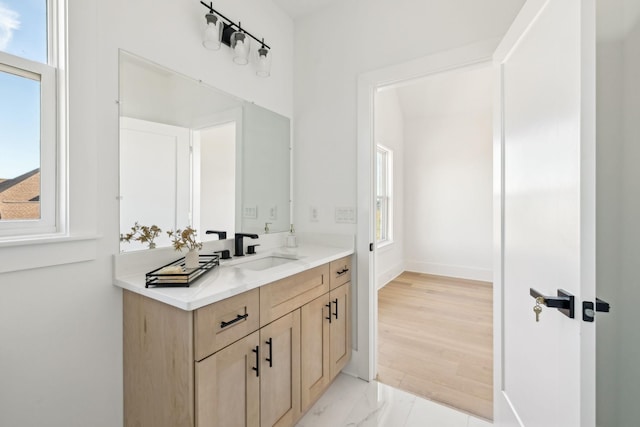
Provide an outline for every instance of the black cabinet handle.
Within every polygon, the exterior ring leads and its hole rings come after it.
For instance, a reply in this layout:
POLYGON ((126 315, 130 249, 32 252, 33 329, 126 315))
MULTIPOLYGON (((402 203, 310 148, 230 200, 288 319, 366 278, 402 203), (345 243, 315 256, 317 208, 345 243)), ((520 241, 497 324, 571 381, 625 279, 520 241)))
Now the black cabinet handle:
POLYGON ((266 343, 269 347, 269 357, 265 359, 265 360, 269 362, 269 367, 273 367, 273 363, 272 348, 272 338, 269 338, 266 342, 266 343))
POLYGON ((228 321, 222 321, 220 325, 220 328, 224 328, 234 324, 235 323, 245 319, 250 315, 247 313, 243 315, 238 314, 236 318, 232 320, 228 321))
POLYGON ((256 376, 259 377, 259 346, 256 346, 255 349, 252 349, 252 352, 254 352, 256 356, 256 366, 251 368, 256 372, 256 376))
POLYGON ((335 312, 332 314, 334 315, 336 320, 338 319, 338 299, 336 298, 333 302, 335 305, 335 312))
POLYGON ((331 314, 332 316, 331 309, 331 302, 330 302, 324 306, 330 310, 328 310, 329 314, 327 318, 326 316, 325 319, 329 320, 329 323, 332 323, 332 319, 331 314))
POLYGON ((340 276, 348 272, 349 270, 349 268, 345 267, 345 268, 341 270, 336 272, 338 277, 339 276, 340 276))

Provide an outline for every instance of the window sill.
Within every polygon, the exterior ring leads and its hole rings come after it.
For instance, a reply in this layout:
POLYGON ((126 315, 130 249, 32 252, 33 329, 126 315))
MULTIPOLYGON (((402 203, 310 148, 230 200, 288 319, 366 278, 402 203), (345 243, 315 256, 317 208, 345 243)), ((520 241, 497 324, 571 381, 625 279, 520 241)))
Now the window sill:
POLYGON ((49 236, 31 236, 17 240, 0 241, 0 273, 4 273, 87 261, 96 259, 98 235, 87 235, 59 236, 51 235, 49 236))

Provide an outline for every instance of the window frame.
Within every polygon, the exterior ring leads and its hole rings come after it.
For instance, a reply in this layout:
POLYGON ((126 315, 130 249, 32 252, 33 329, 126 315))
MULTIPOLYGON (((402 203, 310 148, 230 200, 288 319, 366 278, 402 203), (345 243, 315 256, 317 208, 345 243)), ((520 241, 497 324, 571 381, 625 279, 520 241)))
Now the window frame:
POLYGON ((393 243, 393 181, 393 150, 379 143, 376 146, 376 189, 375 193, 376 203, 376 212, 378 203, 381 203, 380 239, 378 239, 376 226, 376 245, 378 249, 393 243), (378 164, 378 155, 384 154, 384 167, 382 171, 378 164), (383 173, 383 191, 378 191, 379 173, 383 173))
POLYGON ((40 82, 40 219, 24 220, 0 220, 0 242, 10 242, 40 235, 48 237, 66 232, 66 222, 63 211, 66 183, 65 163, 66 153, 66 76, 64 70, 66 46, 65 27, 65 0, 47 0, 47 64, 0 51, 0 71, 40 82))

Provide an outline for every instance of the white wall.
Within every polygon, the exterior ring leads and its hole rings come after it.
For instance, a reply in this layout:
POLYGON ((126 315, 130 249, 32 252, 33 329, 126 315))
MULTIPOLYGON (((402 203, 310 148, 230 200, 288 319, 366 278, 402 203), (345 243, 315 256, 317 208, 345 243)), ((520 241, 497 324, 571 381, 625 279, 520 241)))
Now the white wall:
POLYGON ((357 76, 362 73, 483 40, 498 38, 503 35, 524 2, 520 0, 493 0, 481 2, 470 0, 441 1, 437 0, 348 0, 296 21, 295 60, 295 76, 294 174, 296 178, 294 186, 295 216, 298 228, 305 231, 326 231, 344 233, 355 233, 355 224, 335 224, 333 212, 336 206, 356 206, 356 88, 357 76), (309 206, 318 206, 320 216, 317 222, 310 221, 309 206))
POLYGON ((381 144, 393 151, 393 170, 392 211, 393 219, 392 242, 377 250, 375 264, 377 285, 380 289, 404 270, 404 226, 403 222, 404 206, 404 122, 397 92, 395 89, 390 88, 385 90, 378 91, 375 96, 374 132, 376 143, 381 144))
POLYGON ((225 47, 219 52, 207 52, 200 44, 200 28, 205 10, 198 2, 158 1, 124 1, 69 0, 70 140, 81 141, 71 154, 70 176, 72 196, 90 201, 88 210, 79 212, 88 224, 94 224, 99 233, 95 261, 0 274, 0 425, 28 427, 112 427, 122 425, 122 315, 121 290, 112 286, 112 255, 118 252, 118 105, 118 46, 288 116, 292 115, 292 55, 293 25, 290 19, 268 0, 248 0, 240 2, 220 0, 214 5, 226 15, 242 22, 247 29, 264 37, 274 49, 272 76, 268 79, 257 78, 250 67, 240 68, 233 65, 225 47))
POLYGON ((405 110, 405 163, 404 174, 406 199, 404 220, 406 269, 410 271, 487 281, 492 281, 492 112, 492 69, 487 66, 479 69, 452 72, 428 78, 423 85, 410 85, 399 89, 405 110))

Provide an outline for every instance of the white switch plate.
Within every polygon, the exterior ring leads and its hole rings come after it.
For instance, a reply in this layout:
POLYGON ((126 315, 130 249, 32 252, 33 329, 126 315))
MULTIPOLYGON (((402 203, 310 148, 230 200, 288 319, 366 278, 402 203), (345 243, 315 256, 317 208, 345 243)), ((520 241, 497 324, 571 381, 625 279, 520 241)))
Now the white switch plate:
POLYGON ((356 223, 356 207, 335 207, 335 223, 356 223))
POLYGON ((311 222, 318 222, 319 220, 319 211, 317 207, 315 206, 311 206, 310 209, 310 218, 309 218, 311 222))
POLYGON ((257 210, 258 210, 257 206, 245 206, 243 209, 243 217, 249 219, 257 219, 257 210))
POLYGON ((272 220, 277 220, 277 205, 273 205, 275 206, 271 206, 269 210, 269 219, 272 220))

